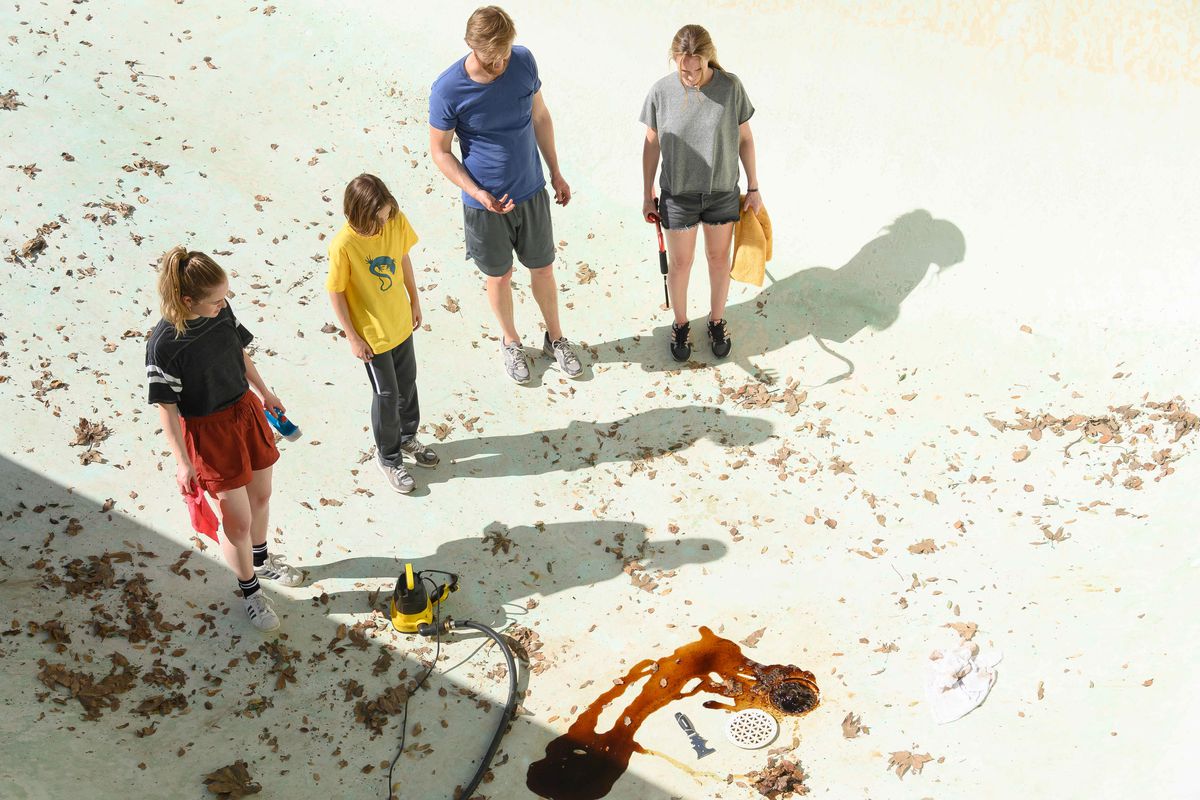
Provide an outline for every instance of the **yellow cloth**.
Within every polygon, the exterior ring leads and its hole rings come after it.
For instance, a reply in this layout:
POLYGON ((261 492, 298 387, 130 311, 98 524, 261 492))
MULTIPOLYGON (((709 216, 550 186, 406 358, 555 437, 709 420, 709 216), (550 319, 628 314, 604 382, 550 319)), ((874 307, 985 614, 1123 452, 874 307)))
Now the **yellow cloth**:
MULTIPOLYGON (((772 259, 772 229, 770 219, 765 207, 755 215, 743 207, 738 221, 734 227, 734 252, 731 273, 732 279, 762 287, 765 271, 765 264, 772 259)), ((743 205, 746 196, 742 194, 741 198, 743 205)))
POLYGON ((330 265, 325 287, 330 291, 344 292, 353 328, 370 346, 376 354, 388 351, 405 341, 412 333, 412 317, 410 300, 404 284, 402 259, 419 239, 403 213, 398 212, 376 236, 364 237, 354 231, 347 222, 330 242, 328 252, 330 265))

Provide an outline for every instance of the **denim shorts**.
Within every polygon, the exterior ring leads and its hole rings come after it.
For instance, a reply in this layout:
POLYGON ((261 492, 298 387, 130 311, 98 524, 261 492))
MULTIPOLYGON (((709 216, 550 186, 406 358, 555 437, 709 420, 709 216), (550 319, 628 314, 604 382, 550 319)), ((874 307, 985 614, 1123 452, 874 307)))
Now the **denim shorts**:
POLYGON ((498 277, 506 275, 513 265, 513 252, 526 268, 536 269, 550 265, 555 259, 555 250, 548 192, 544 189, 532 197, 518 204, 505 215, 463 204, 466 258, 474 260, 478 269, 487 276, 498 277))
POLYGON ((734 190, 708 193, 683 193, 675 195, 663 190, 659 200, 659 212, 663 229, 676 230, 691 228, 702 222, 709 225, 719 225, 737 222, 740 217, 740 191, 735 188, 734 190))

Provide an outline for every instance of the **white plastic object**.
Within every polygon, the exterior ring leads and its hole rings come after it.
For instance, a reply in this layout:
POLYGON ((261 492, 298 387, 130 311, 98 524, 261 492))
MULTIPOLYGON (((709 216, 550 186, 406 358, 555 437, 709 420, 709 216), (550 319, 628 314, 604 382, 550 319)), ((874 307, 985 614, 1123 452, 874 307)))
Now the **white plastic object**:
POLYGON ((766 712, 758 709, 748 709, 731 715, 725 726, 725 735, 729 742, 743 749, 759 749, 773 742, 778 735, 779 727, 775 718, 766 712))

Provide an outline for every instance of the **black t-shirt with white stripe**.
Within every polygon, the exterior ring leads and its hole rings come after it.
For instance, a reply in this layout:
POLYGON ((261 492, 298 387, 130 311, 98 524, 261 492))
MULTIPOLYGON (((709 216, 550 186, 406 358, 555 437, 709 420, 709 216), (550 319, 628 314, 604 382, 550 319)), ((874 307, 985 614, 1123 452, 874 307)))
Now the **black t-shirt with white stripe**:
POLYGON ((252 334, 237 321, 227 304, 214 318, 199 318, 187 321, 187 330, 179 335, 173 325, 164 319, 157 324, 147 343, 146 357, 149 402, 177 404, 179 412, 185 418, 200 417, 228 408, 238 401, 249 388, 243 358, 243 348, 253 340, 252 334))

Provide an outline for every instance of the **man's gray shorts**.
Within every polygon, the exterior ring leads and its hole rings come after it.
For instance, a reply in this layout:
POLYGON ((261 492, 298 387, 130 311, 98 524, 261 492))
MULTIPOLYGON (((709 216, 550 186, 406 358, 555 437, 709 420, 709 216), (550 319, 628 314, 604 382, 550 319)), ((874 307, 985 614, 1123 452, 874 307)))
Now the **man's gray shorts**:
POLYGON ((466 258, 474 260, 479 270, 488 276, 499 277, 508 273, 512 267, 514 250, 522 265, 533 270, 550 265, 554 261, 555 252, 548 192, 544 189, 531 198, 517 205, 507 215, 463 205, 466 258))

